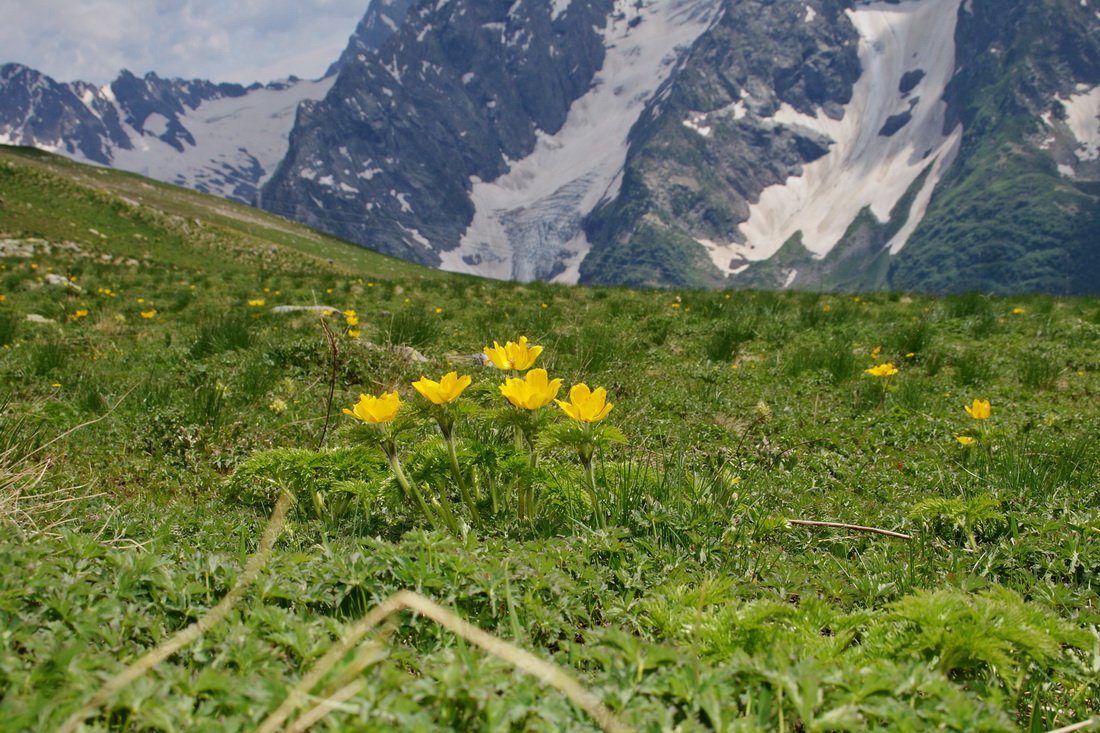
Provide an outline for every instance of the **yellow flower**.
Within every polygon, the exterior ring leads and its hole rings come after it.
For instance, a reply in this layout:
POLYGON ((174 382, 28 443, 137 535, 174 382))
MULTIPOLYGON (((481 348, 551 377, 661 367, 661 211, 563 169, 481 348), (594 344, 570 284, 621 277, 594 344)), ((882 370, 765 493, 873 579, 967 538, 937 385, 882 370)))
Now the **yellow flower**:
POLYGON ((614 406, 605 402, 607 395, 605 388, 600 387, 593 391, 584 383, 580 383, 571 387, 570 394, 571 404, 559 400, 555 400, 561 409, 570 417, 576 420, 586 422, 594 422, 604 419, 614 406))
POLYGON ((253 306, 265 306, 265 299, 253 299, 248 301, 248 305, 253 306))
POLYGON ((348 329, 347 334, 350 338, 357 338, 361 335, 361 331, 352 329, 348 329))
POLYGON ((545 405, 555 398, 561 388, 561 379, 557 378, 549 382, 546 370, 540 368, 530 370, 524 379, 516 378, 508 378, 504 384, 500 385, 500 391, 513 405, 530 410, 537 409, 545 405))
POLYGON ((991 413, 991 406, 988 400, 982 400, 974 399, 971 405, 965 405, 964 408, 971 417, 977 420, 983 420, 989 418, 991 413))
POLYGON ((881 344, 880 346, 875 346, 871 353, 871 356, 874 357, 878 356, 881 352, 882 348, 881 344))
POLYGON ((968 446, 976 442, 975 438, 968 436, 960 435, 956 434, 955 437, 958 442, 964 446, 968 446))
POLYGON ((139 298, 135 301, 139 304, 143 304, 145 302, 144 298, 139 298))
POLYGON ((153 319, 157 314, 157 312, 154 308, 153 310, 140 312, 141 317, 147 319, 153 319))
POLYGON ((346 316, 345 320, 348 326, 356 326, 359 324, 359 320, 358 316, 352 315, 350 316, 346 316))
POLYGON ((869 369, 865 369, 864 372, 877 377, 884 377, 891 376, 899 372, 898 370, 893 364, 888 362, 869 369))
POLYGON ((1021 314, 1025 313, 1025 309, 1021 307, 1018 307, 1013 309, 1012 313, 1015 314, 1021 314))
POLYGON ((357 316, 357 312, 355 310, 349 309, 343 311, 343 315, 346 317, 355 317, 357 316))
POLYGON ((495 340, 492 348, 486 347, 483 352, 497 369, 508 369, 522 371, 531 367, 544 348, 540 346, 528 346, 526 336, 521 336, 518 343, 509 341, 502 347, 495 340))
POLYGON ((359 402, 350 410, 344 407, 343 412, 363 421, 374 424, 389 422, 395 418, 399 407, 402 403, 396 390, 376 397, 371 395, 361 394, 359 402))
POLYGON ((77 309, 74 314, 76 318, 86 317, 90 314, 88 309, 77 309))
POLYGON ((413 387, 422 395, 434 404, 439 405, 447 403, 457 399, 465 388, 469 386, 472 380, 470 376, 466 375, 458 377, 457 372, 452 371, 442 377, 439 383, 422 376, 420 380, 412 383, 413 387))
POLYGON ((905 355, 906 358, 911 358, 915 357, 915 352, 910 352, 905 355))
POLYGON ((275 398, 269 405, 270 409, 277 413, 281 413, 285 412, 288 406, 284 399, 275 398))

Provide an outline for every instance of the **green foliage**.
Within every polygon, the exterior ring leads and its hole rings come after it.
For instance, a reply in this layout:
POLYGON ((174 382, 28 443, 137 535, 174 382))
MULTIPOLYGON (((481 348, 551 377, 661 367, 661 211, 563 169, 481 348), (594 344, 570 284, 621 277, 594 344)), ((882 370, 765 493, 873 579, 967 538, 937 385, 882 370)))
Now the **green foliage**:
MULTIPOLYGON (((0 357, 8 397, 0 414, 0 499, 8 501, 0 540, 1 728, 54 730, 103 680, 218 603, 238 576, 277 492, 290 490, 297 503, 268 567, 228 619, 112 698, 87 726, 104 730, 252 730, 353 621, 399 589, 417 589, 479 627, 563 667, 637 730, 1050 730, 1099 714, 1096 589, 1100 584, 1098 313, 1095 298, 862 295, 597 289, 491 282, 420 270, 317 239, 261 239, 269 219, 187 193, 177 198, 137 178, 81 170, 95 188, 62 177, 71 168, 51 158, 0 151, 4 233, 32 247, 33 257, 6 257, 0 279, 10 340, 0 357), (605 387, 614 406, 587 472, 579 449, 594 438, 551 403, 534 416, 517 412, 498 392, 504 375, 472 358, 485 345, 522 336, 545 348, 537 364, 565 383, 605 387), (363 394, 392 390, 404 401, 391 441, 429 513, 398 482, 376 444, 357 445, 368 427, 342 414, 363 394), (453 423, 458 474, 474 501, 466 503, 447 448, 410 383, 453 371, 472 376, 453 423), (270 313, 270 306, 320 303, 358 312, 360 337, 329 319, 335 350, 313 312, 270 313), (38 284, 48 267, 77 276, 81 294, 38 284), (976 422, 962 408, 974 399, 991 400, 992 416, 976 422), (900 370, 884 382, 863 371, 887 360, 900 370), (74 241, 89 256, 32 242, 74 241), (432 529, 445 500, 455 520, 432 529), (417 343, 421 357, 387 342, 417 343), (792 518, 845 525, 804 526, 792 518)), ((357 671, 349 654, 332 673, 362 684, 320 727, 386 730, 595 730, 594 724, 563 698, 417 615, 394 615, 384 657, 357 671)))

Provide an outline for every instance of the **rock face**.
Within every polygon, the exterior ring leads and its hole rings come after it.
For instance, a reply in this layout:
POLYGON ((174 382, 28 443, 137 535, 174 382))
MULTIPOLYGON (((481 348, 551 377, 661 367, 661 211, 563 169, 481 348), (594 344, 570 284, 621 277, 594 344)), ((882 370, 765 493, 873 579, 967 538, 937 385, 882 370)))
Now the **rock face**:
POLYGON ((376 55, 360 55, 344 66, 327 98, 304 108, 291 136, 290 152, 263 192, 263 208, 312 224, 382 251, 424 264, 439 266, 442 253, 455 248, 474 215, 473 180, 492 181, 509 172, 509 163, 532 154, 540 135, 552 135, 562 128, 573 102, 587 92, 604 60, 605 50, 601 31, 609 22, 614 0, 575 0, 567 5, 536 0, 454 0, 419 4, 406 16, 405 22, 376 55))
POLYGON ((948 292, 961 290, 1079 292, 1100 291, 1097 145, 1099 120, 1100 24, 1096 8, 1069 1, 902 0, 898 2, 730 2, 721 22, 696 42, 670 89, 667 102, 638 131, 619 197, 587 218, 592 251, 580 268, 587 282, 827 289, 892 288, 948 292))
POLYGON ((358 59, 359 55, 368 55, 376 51, 402 25, 409 8, 413 4, 413 0, 372 0, 367 11, 349 40, 349 44, 336 62, 332 64, 326 72, 325 77, 333 76, 350 63, 358 59))

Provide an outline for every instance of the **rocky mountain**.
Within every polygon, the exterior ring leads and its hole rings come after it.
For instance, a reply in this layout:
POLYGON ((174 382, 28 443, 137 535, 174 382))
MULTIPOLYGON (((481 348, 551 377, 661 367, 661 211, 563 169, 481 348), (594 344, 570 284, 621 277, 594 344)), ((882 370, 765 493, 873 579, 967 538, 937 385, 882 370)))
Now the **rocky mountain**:
POLYGON ((1095 0, 481 0, 437 0, 413 4, 398 31, 374 54, 347 59, 328 95, 299 115, 285 160, 263 190, 262 206, 411 261, 496 277, 655 286, 853 288, 1083 292, 1100 290, 1100 8, 1095 0))
POLYGON ((324 76, 334 76, 347 64, 358 59, 359 55, 369 55, 383 45, 388 38, 396 32, 403 23, 408 10, 414 0, 371 0, 368 9, 350 38, 349 43, 338 60, 331 65, 324 76))
POLYGON ((335 74, 347 59, 374 52, 401 24, 411 0, 377 0, 371 4, 341 57, 322 80, 308 81, 293 78, 267 84, 238 85, 197 80, 162 79, 152 72, 140 78, 125 70, 112 82, 104 87, 81 82, 62 83, 25 66, 11 63, 0 66, 0 143, 32 146, 59 153, 83 162, 122 169, 250 204, 261 186, 286 154, 288 138, 299 106, 305 101, 322 99, 335 80, 335 74))

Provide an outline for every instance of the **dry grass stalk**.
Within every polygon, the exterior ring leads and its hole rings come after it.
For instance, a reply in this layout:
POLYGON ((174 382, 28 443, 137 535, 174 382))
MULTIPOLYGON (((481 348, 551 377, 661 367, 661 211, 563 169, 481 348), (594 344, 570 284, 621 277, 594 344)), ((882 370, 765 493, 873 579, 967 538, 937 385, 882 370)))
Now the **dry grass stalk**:
MULTIPOLYGON (((466 640, 556 689, 584 710, 608 733, 627 733, 633 729, 622 723, 598 697, 584 688, 560 668, 484 631, 421 595, 410 591, 399 591, 371 610, 347 631, 343 637, 315 664, 292 690, 284 702, 257 728, 257 733, 276 733, 307 694, 344 654, 356 645, 362 637, 391 615, 405 609, 416 611, 466 640)), ((294 726, 286 730, 299 730, 294 726)))
POLYGON ((71 733, 117 692, 176 652, 200 638, 207 630, 222 620, 229 611, 238 601, 266 563, 282 528, 292 500, 288 493, 283 492, 280 496, 264 531, 257 551, 249 558, 243 571, 223 600, 199 619, 170 638, 127 667, 108 681, 58 728, 58 733, 71 733))

